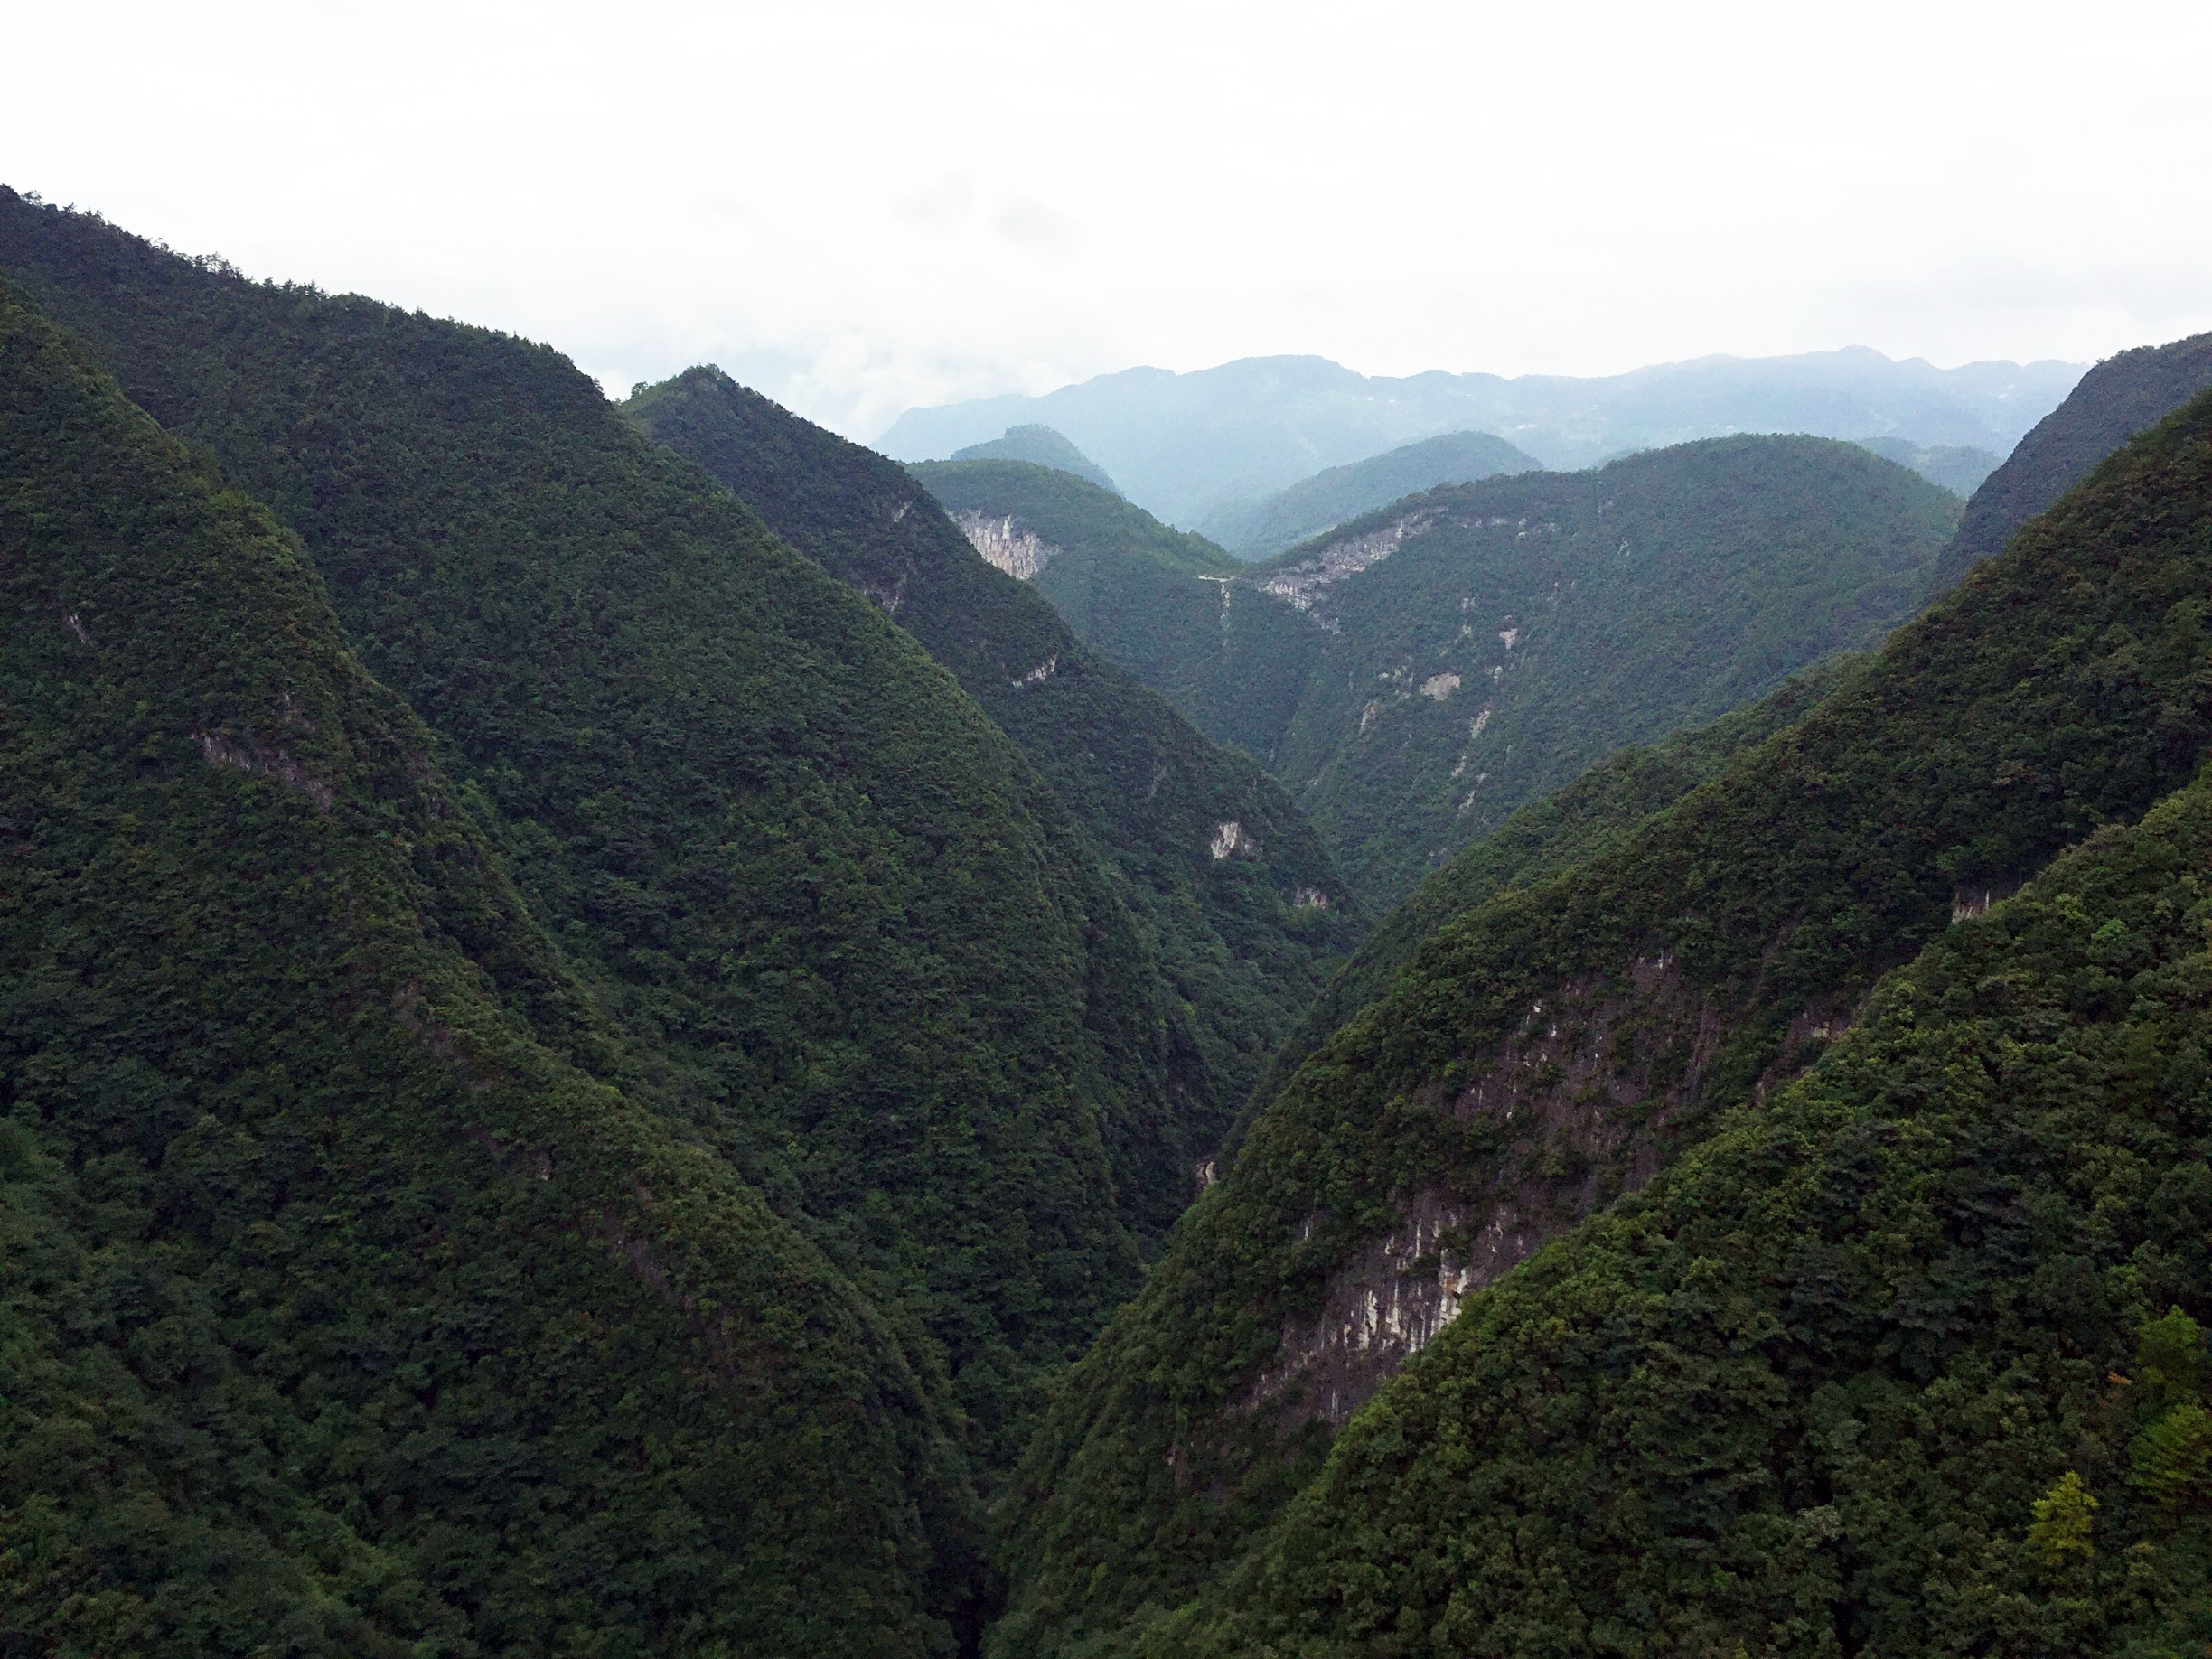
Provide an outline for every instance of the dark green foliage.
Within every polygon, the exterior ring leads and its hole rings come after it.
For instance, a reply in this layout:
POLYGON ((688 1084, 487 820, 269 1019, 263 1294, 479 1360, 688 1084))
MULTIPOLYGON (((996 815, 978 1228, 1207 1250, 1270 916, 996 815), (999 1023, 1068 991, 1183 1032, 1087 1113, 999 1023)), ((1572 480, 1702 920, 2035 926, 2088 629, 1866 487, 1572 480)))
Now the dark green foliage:
POLYGON ((2063 402, 2024 436, 2008 457, 1975 492, 1936 576, 1938 586, 1947 586, 1980 559, 1996 556, 2019 528, 2053 504, 2113 450, 2212 387, 2212 333, 2155 347, 2142 347, 2122 352, 2091 368, 2063 402))
POLYGON ((0 258, 165 427, 201 445, 302 536, 355 650, 426 721, 472 812, 502 848, 533 910, 629 1036, 663 1109, 696 1122, 900 1320, 941 1349, 979 1456, 1008 1457, 1033 1391, 1138 1281, 1139 1238, 1164 1226, 1189 1195, 1153 977, 1088 848, 1031 767, 946 674, 863 599, 778 542, 725 489, 640 434, 553 351, 354 299, 251 283, 12 194, 0 194, 0 258))
POLYGON ((2133 1364, 2133 1382, 2149 1405, 2160 1407, 2182 1401, 2194 1401, 2204 1388, 2207 1346, 2203 1328, 2177 1305, 2163 1317, 2146 1325, 2139 1335, 2133 1364))
POLYGON ((2137 1438, 2132 1447, 2129 1479, 2170 1521, 2186 1508, 2200 1507, 2212 1494, 2212 1413, 2193 1399, 2171 1407, 2137 1438))
POLYGON ((1088 642, 1162 692, 1207 734, 1245 748, 1284 781, 1361 896, 1382 909, 1528 801, 1568 783, 1616 749, 1720 717, 1832 651, 1868 645, 1916 606, 1959 508, 1954 497, 1856 445, 1810 438, 1746 436, 1638 455, 1589 473, 1527 473, 1433 491, 1363 517, 1262 567, 1229 567, 1216 549, 1064 476, 1008 464, 927 464, 915 470, 962 522, 1026 531, 1054 549, 1036 582, 1088 642))
POLYGON ((1255 1109, 1274 1097, 1303 1061, 1366 1006, 1382 998, 1426 940, 1454 918, 1470 914, 1498 893, 1546 879, 1620 844, 1644 820, 1719 773, 1734 756, 1801 717, 1865 664, 1864 657, 1841 653, 1797 675, 1772 693, 1710 724, 1611 755, 1568 784, 1518 809, 1493 833, 1470 846, 1389 912, 1311 1005, 1295 1031, 1274 1054, 1252 1103, 1255 1109))
POLYGON ((1045 425, 1026 425, 1009 427, 1001 437, 961 448, 949 458, 953 461, 989 460, 1014 460, 1052 468, 1073 474, 1118 495, 1121 493, 1108 474, 1060 433, 1045 425))
POLYGON ((1273 752, 1275 769, 1309 814, 1355 888, 1381 908, 1527 801, 1567 783, 1617 748, 1706 721, 1753 699, 1829 651, 1869 645, 1914 610, 1959 508, 1954 497, 1854 445, 1811 438, 1745 436, 1637 455, 1589 473, 1503 477, 1408 501, 1288 555, 1257 580, 1285 584, 1326 567, 1336 550, 1366 539, 1404 537, 1384 560, 1308 588, 1314 613, 1335 631, 1273 752))
POLYGON ((1231 579, 1246 567, 1204 539, 1174 530, 1129 503, 1045 469, 1005 462, 922 464, 910 469, 970 533, 998 524, 1038 539, 1047 559, 1033 581, 1083 642, 1162 694, 1206 734, 1270 764, 1285 705, 1294 704, 1319 657, 1325 636, 1289 605, 1231 579))
POLYGON ((1329 468, 1262 500, 1216 511, 1202 526, 1205 534, 1242 558, 1261 559, 1339 524, 1408 496, 1445 484, 1469 483, 1495 475, 1540 470, 1542 464, 1504 440, 1486 432, 1457 432, 1420 440, 1348 464, 1329 468))
POLYGON ((432 756, 433 736, 351 655, 305 551, 267 511, 187 457, 0 281, 0 1653, 67 1655, 874 1654, 911 1659, 948 1651, 977 1579, 966 1482, 931 1379, 847 1281, 694 1136, 633 1091, 624 1045, 531 920, 496 854, 432 756))
POLYGON ((2123 1456, 2142 1404, 2117 1375, 2152 1308, 2212 1294, 2212 1097, 2201 1055, 2212 1041, 2212 779, 2194 783, 2129 830, 2101 832, 1992 914, 1953 928, 1877 992, 1862 1026, 1766 1108, 1739 1113, 1669 1172, 1488 1291, 1345 1429, 1323 1475, 1226 1596, 1230 1611, 1163 1626, 1141 1651, 1282 1655, 1534 1653, 1974 1654, 2198 1654, 2212 1636, 2212 1535, 2202 1514, 2212 1418, 2194 1397, 2167 1409, 2123 1456), (2053 1535, 2067 1471, 2076 1475, 2072 1542, 2084 1547, 2094 1495, 2095 1552, 2053 1535))
MULTIPOLYGON (((1025 1459, 1004 1653, 1064 1652, 1191 1598, 1312 1476, 1337 1402, 1303 1392, 1311 1366, 1282 1344, 1364 1286, 1394 1295, 1462 1262, 1478 1286, 1770 1092, 1826 1047, 1881 976, 2101 826, 2131 818, 2192 776, 2212 725, 2212 398, 2133 444, 1797 723, 1737 755, 1720 774, 1579 865, 1547 881, 1504 891, 1424 941, 1391 989, 1310 1058, 1254 1121, 1227 1176, 1186 1215, 1158 1269, 1071 1376, 1025 1459), (1422 1207, 1460 1217, 1402 1268, 1375 1262, 1422 1207), (1518 1243, 1487 1258, 1475 1249, 1495 1223, 1518 1243)), ((2125 1023, 2138 911, 2115 902, 2098 920, 2100 1018, 2125 1023)), ((2170 1045, 2132 1036, 2133 1064, 2193 1090, 2194 1051, 2178 1032, 2170 1045)), ((1333 1349, 1352 1406, 1391 1369, 1386 1350, 1333 1349)), ((2006 1475, 2004 1525, 2017 1537, 2053 1467, 2006 1475)), ((2146 1282, 2146 1295, 2184 1302, 2188 1275, 2146 1282)), ((2116 1118, 2122 1142, 2167 1130, 2116 1118)), ((2002 995, 1966 975, 1960 995, 2002 995)), ((1929 1299, 1933 1333, 1954 1317, 1929 1299)), ((2099 1179, 2088 1157, 2067 1177, 2099 1179)), ((1926 1336, 1910 1364, 1936 1363, 1926 1336)), ((2178 933, 2143 947, 2179 951, 2178 933)))
POLYGON ((1186 1165, 1210 1150, 1252 1088, 1258 1070, 1359 931, 1359 914, 1308 827, 1275 783, 1245 756, 1212 745, 1160 698, 1084 646, 1039 593, 984 563, 930 496, 898 464, 801 419, 711 369, 698 369, 636 395, 626 408, 645 430, 724 482, 788 542, 873 599, 915 636, 1026 753, 1103 856, 1163 977, 1171 1025, 1169 1081, 1184 1115, 1173 1128, 1186 1165), (1213 845, 1224 822, 1239 823, 1246 836, 1235 856, 1215 857, 1213 845))

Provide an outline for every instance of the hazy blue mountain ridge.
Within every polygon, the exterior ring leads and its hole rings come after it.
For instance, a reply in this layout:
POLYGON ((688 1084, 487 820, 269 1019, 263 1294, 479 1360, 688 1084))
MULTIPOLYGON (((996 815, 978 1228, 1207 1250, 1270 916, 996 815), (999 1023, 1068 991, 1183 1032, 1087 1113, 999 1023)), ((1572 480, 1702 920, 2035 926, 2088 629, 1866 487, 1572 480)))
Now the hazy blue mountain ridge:
POLYGON ((1496 474, 1541 470, 1534 458, 1486 432, 1448 434, 1407 445, 1362 461, 1326 470, 1264 499, 1217 510, 1200 527, 1203 533, 1242 558, 1261 559, 1403 497, 1445 484, 1474 482, 1496 474))
POLYGON ((1920 445, 1973 445, 2001 455, 2067 393, 2082 371, 2081 364, 1983 362, 1942 370, 1918 359, 1896 361, 1863 347, 1766 360, 1713 356, 1604 377, 1425 373, 1406 377, 1364 376, 1319 357, 1254 357, 1186 374, 1145 367, 1101 376, 1037 397, 1005 397, 905 412, 876 443, 899 460, 936 459, 1019 424, 1045 422, 1109 471, 1131 499, 1171 523, 1193 528, 1229 503, 1262 498, 1321 471, 1444 432, 1495 433, 1552 469, 1576 469, 1625 452, 1738 433, 1801 433, 1837 438, 1898 437, 1920 445))
POLYGON ((1116 494, 1121 493, 1111 478, 1064 436, 1048 426, 1033 425, 1010 427, 1001 437, 960 449, 949 458, 955 461, 985 460, 1010 460, 1025 462, 1068 472, 1116 494))
POLYGON ((1963 498, 1971 498, 1982 483, 2001 464, 2001 457, 1989 450, 1962 445, 1920 445, 1902 438, 1880 437, 1859 439, 1862 446, 1912 470, 1963 498))

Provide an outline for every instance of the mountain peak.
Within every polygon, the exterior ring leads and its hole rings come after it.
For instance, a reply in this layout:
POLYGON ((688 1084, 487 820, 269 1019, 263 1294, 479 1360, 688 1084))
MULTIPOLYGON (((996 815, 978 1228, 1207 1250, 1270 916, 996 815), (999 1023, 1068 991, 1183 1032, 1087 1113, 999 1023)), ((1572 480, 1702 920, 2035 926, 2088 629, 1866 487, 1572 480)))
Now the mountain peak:
POLYGON ((1120 496, 1122 492, 1110 475, 1058 431, 1041 423, 1012 426, 998 438, 969 445, 955 452, 951 458, 956 461, 986 460, 1011 460, 1023 461, 1072 473, 1120 496))

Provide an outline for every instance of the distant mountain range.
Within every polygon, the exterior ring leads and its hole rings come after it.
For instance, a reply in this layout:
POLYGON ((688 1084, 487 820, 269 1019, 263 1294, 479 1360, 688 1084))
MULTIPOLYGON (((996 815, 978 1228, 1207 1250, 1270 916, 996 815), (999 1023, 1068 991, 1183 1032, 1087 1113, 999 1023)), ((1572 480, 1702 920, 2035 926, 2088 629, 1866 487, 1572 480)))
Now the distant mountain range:
POLYGON ((1260 501, 1233 504, 1210 515, 1201 530, 1241 558, 1261 559, 1403 497, 1445 484, 1470 483, 1495 475, 1541 470, 1535 458, 1486 432, 1445 434, 1399 446, 1362 461, 1326 470, 1260 501))
POLYGON ((1863 447, 1910 469, 1964 499, 1972 496, 1984 480, 2001 464, 2001 457, 1986 449, 1963 445, 1921 445, 1899 437, 1874 437, 1859 440, 1863 447))
POLYGON ((980 547, 1020 548, 1029 576, 1087 643, 1166 696, 1207 736, 1237 745, 1272 769, 1310 817, 1354 894, 1381 912, 1526 801, 1561 786, 1626 743, 1652 741, 1748 702, 1832 651, 1870 646, 1918 607, 1964 505, 1958 497, 1854 444, 1762 434, 1668 447, 1579 473, 1525 472, 1439 486, 1351 519, 1271 559, 1246 565, 1064 473, 1010 461, 917 464, 912 470, 980 547))
POLYGON ((1317 356, 1251 357, 1186 375, 1148 366, 1101 376, 1037 397, 1005 396, 905 412, 876 443, 902 461, 941 459, 1022 425, 1046 424, 1113 476, 1129 498, 1167 521, 1191 529, 1233 503, 1264 497, 1321 472, 1440 433, 1478 431, 1497 435, 1553 470, 1580 468, 1621 453, 1739 433, 1798 433, 1851 440, 1887 437, 1921 447, 1976 448, 2001 457, 2068 392, 2086 366, 2058 361, 1973 363, 1946 370, 1857 346, 1832 351, 1756 359, 1713 356, 1598 378, 1429 372, 1408 377, 1369 377, 1317 356))

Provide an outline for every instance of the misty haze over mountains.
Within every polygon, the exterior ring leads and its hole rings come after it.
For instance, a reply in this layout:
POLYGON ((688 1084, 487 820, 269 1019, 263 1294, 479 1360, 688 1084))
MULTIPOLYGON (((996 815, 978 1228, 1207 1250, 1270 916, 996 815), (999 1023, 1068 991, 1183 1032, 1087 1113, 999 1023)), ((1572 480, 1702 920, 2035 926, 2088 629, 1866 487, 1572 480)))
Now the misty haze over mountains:
POLYGON ((2073 388, 2087 365, 2054 361, 1974 362, 1945 370, 1919 359, 1894 361, 1867 347, 1756 359, 1713 356, 1598 378, 1431 371, 1408 377, 1367 376, 1313 355, 1250 358, 1186 374, 1145 366, 1101 376, 1037 397, 1006 396, 906 411, 876 440, 879 449, 903 461, 940 459, 1023 424, 1046 424, 1112 475, 1129 499, 1186 529, 1232 504, 1268 494, 1317 473, 1441 432, 1492 431, 1553 469, 1577 469, 1624 452, 1745 432, 1785 432, 1982 449, 2001 457, 2073 388))

